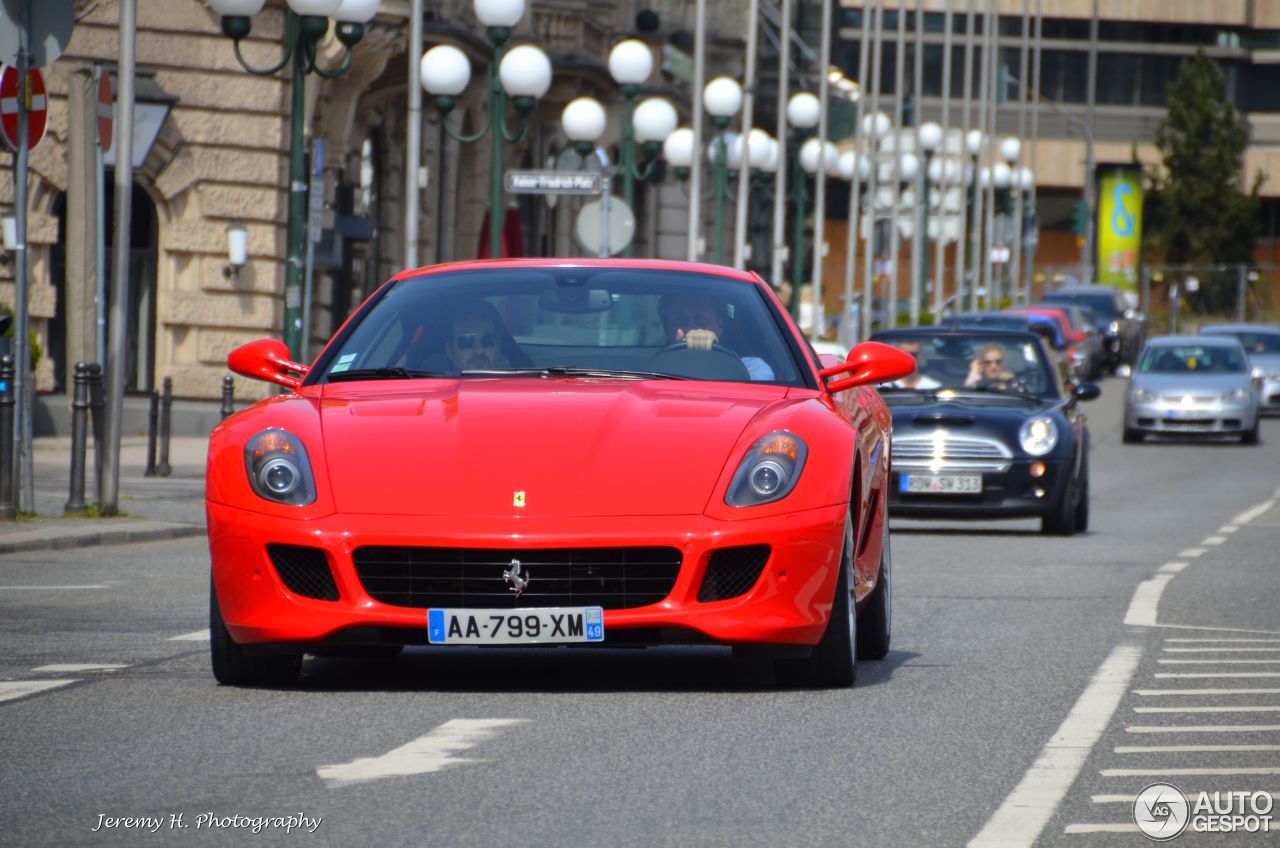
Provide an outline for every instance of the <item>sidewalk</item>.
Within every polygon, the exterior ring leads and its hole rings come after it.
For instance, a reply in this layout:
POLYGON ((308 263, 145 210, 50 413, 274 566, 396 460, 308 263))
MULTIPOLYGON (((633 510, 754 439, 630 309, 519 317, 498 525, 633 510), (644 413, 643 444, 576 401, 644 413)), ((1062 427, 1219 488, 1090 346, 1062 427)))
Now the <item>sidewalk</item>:
MULTIPOLYGON (((36 513, 41 517, 0 523, 0 554, 200 536, 205 534, 204 478, 207 437, 173 437, 170 448, 171 475, 166 478, 145 476, 146 437, 127 437, 122 440, 119 480, 119 516, 108 518, 62 517, 69 495, 70 437, 37 437, 34 442, 34 480, 36 513)), ((87 457, 86 503, 97 502, 92 444, 87 457)))

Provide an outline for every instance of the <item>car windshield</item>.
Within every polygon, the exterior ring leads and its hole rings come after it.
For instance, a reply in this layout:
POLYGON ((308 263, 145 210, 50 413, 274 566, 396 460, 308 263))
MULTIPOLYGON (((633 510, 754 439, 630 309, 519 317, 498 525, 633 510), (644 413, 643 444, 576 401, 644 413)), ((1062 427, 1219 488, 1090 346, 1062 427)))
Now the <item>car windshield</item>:
POLYGON ((647 379, 664 378, 768 382, 802 387, 813 380, 798 364, 799 348, 785 331, 785 319, 758 286, 711 274, 679 270, 612 267, 553 266, 532 268, 511 266, 438 272, 400 280, 388 285, 349 325, 319 359, 308 382, 451 376, 467 378, 569 376, 647 379))
POLYGON ((1149 347, 1142 356, 1138 368, 1138 373, 1167 374, 1223 374, 1244 372, 1246 368, 1245 358, 1239 348, 1220 345, 1183 344, 1179 345, 1162 345, 1149 347))
POLYGON ((1280 354, 1280 332, 1270 331, 1232 331, 1223 333, 1213 332, 1214 335, 1227 335, 1232 336, 1239 340, 1248 354, 1280 354))
POLYGON ((917 371, 914 375, 883 387, 889 389, 990 391, 1014 394, 1029 394, 1044 397, 1057 396, 1057 384, 1038 342, 1022 336, 993 334, 976 330, 970 333, 893 332, 873 339, 901 348, 916 357, 917 371))
POLYGON ((1089 307, 1099 321, 1109 322, 1116 319, 1118 312, 1114 299, 1110 295, 1103 293, 1050 293, 1045 295, 1044 299, 1045 303, 1076 303, 1089 307))

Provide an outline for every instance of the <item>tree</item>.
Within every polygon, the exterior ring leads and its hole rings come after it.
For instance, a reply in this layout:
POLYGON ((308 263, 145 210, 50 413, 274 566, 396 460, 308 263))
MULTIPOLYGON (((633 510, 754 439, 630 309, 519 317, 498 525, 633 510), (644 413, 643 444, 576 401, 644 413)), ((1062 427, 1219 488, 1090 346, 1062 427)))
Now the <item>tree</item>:
POLYGON ((1167 88, 1167 115, 1157 129, 1155 142, 1164 166, 1151 176, 1152 201, 1148 223, 1149 244, 1171 264, 1235 264, 1252 262, 1259 229, 1259 192, 1263 176, 1258 173, 1248 194, 1242 191, 1243 156, 1248 140, 1248 130, 1227 94, 1224 74, 1216 62, 1199 53, 1181 63, 1177 75, 1167 88))

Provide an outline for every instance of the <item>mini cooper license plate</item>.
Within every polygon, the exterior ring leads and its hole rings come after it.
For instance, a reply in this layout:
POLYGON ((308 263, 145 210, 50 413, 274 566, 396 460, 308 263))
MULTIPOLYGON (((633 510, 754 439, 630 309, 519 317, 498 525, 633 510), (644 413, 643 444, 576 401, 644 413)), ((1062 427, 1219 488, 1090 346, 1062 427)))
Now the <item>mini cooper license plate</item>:
POLYGON ((937 475, 901 474, 899 482, 900 492, 911 494, 952 494, 959 495, 982 494, 982 475, 937 475))
POLYGON ((580 643, 602 642, 604 638, 602 607, 570 608, 484 609, 427 609, 429 643, 449 645, 506 645, 580 643))

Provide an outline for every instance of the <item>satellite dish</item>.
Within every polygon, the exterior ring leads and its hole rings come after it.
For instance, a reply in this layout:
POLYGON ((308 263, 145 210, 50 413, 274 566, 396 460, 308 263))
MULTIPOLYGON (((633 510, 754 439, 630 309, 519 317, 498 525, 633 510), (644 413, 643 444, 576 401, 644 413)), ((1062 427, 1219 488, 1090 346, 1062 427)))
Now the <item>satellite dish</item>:
MULTIPOLYGON (((631 241, 634 235, 636 223, 634 215, 628 205, 620 198, 612 195, 609 200, 608 230, 608 246, 607 255, 614 255, 621 252, 631 241)), ((575 233, 579 243, 591 256, 598 256, 602 254, 603 206, 602 198, 586 203, 579 212, 576 220, 575 233)))

